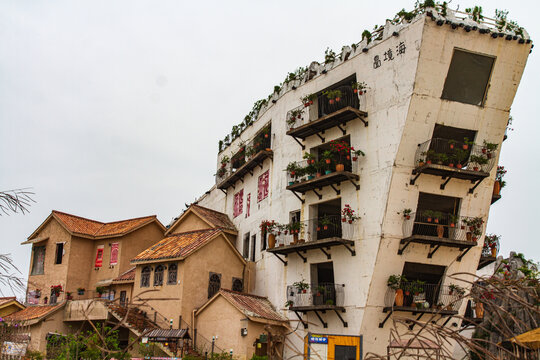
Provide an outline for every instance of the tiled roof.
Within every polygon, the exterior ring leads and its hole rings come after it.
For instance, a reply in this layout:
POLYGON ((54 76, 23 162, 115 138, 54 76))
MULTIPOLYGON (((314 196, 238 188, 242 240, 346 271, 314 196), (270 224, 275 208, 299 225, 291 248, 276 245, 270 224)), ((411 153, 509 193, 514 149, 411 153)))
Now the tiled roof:
POLYGON ((16 297, 0 297, 0 307, 17 299, 16 298, 16 297))
POLYGON ((4 318, 5 321, 26 321, 43 317, 47 315, 65 305, 65 302, 57 305, 47 305, 29 306, 24 309, 9 315, 4 318))
POLYGON ((232 291, 225 289, 221 289, 219 293, 220 294, 227 299, 236 307, 248 317, 254 317, 276 321, 285 322, 288 320, 278 313, 274 308, 270 301, 265 297, 232 291))
POLYGON ((135 279, 135 271, 136 267, 132 267, 132 268, 126 271, 117 277, 118 278, 113 279, 113 283, 120 282, 127 282, 134 281, 135 279))
POLYGON ((92 236, 95 237, 102 237, 122 235, 127 233, 153 220, 157 220, 156 215, 107 223, 105 223, 53 210, 53 215, 70 231, 74 233, 92 236))
POLYGON ((227 214, 223 213, 207 208, 195 204, 191 206, 195 212, 203 217, 207 221, 213 225, 214 227, 228 229, 236 231, 236 227, 229 218, 227 214))
POLYGON ((164 259, 173 258, 186 257, 199 248, 204 245, 223 229, 209 229, 173 234, 170 235, 154 245, 142 252, 131 261, 133 262, 164 259))

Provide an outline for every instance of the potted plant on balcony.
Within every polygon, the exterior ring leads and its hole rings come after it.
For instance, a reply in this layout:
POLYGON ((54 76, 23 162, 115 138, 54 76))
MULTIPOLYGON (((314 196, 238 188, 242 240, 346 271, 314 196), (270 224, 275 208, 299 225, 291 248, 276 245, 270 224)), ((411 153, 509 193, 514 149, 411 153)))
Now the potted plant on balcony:
POLYGON ((223 167, 222 167, 217 170, 216 175, 219 179, 220 178, 224 177, 227 171, 227 169, 223 167))
POLYGON ((455 145, 457 141, 453 139, 451 139, 447 141, 448 144, 450 149, 454 149, 455 145))
POLYGON ((326 167, 325 174, 329 174, 332 172, 331 168, 331 164, 334 156, 333 152, 329 150, 327 150, 322 153, 322 160, 324 160, 326 167))
POLYGON ((485 236, 484 245, 484 247, 490 249, 492 258, 497 256, 497 247, 500 239, 500 235, 492 234, 490 234, 485 236))
POLYGON ((313 295, 314 296, 313 303, 314 301, 314 305, 323 305, 324 297, 326 291, 324 286, 319 285, 319 286, 316 287, 315 292, 313 295))
POLYGON ((494 197, 500 195, 500 191, 506 184, 506 182, 502 180, 505 175, 507 172, 507 170, 505 170, 504 166, 497 166, 496 176, 494 186, 493 193, 494 197))
POLYGON ((365 153, 361 150, 355 150, 354 147, 349 148, 351 149, 352 155, 352 159, 353 161, 357 161, 360 155, 361 156, 365 156, 365 153))
POLYGON ((348 155, 349 153, 350 155, 350 147, 348 143, 344 141, 340 140, 341 141, 332 140, 329 144, 332 153, 336 154, 339 160, 338 161, 336 165, 336 171, 341 172, 339 171, 344 171, 345 166, 344 165, 343 161, 343 157, 348 155))
POLYGON ((321 227, 322 225, 323 230, 328 230, 328 228, 332 223, 329 217, 326 215, 319 219, 319 223, 321 227))
POLYGON ((228 163, 230 162, 230 158, 226 155, 224 156, 223 157, 220 162, 221 164, 221 168, 225 168, 228 163))
POLYGON ((412 209, 408 208, 406 210, 405 208, 402 212, 403 215, 406 220, 410 220, 412 211, 412 209))
POLYGON ((313 154, 306 152, 305 152, 303 156, 303 159, 307 159, 306 160, 308 164, 309 165, 314 164, 316 160, 316 156, 313 154))
POLYGON ((69 300, 73 300, 73 297, 71 292, 66 292, 66 299, 69 300))
POLYGON ((55 285, 51 286, 51 294, 55 294, 57 298, 63 290, 62 285, 55 285))
POLYGON ((463 296, 465 293, 465 289, 459 285, 451 284, 449 286, 449 295, 454 295, 454 293, 459 297, 463 296))
POLYGON ((482 155, 471 155, 469 159, 473 166, 473 170, 475 171, 479 171, 481 166, 487 164, 488 162, 488 158, 482 155))
POLYGON ((463 150, 468 150, 469 146, 473 146, 474 145, 474 141, 469 141, 469 138, 468 137, 464 137, 464 142, 462 146, 463 150))
POLYGON ((297 243, 299 239, 299 235, 302 225, 302 223, 297 221, 298 222, 293 222, 289 224, 289 231, 293 236, 293 244, 295 244, 297 243))
POLYGON ((426 159, 426 163, 430 165, 435 158, 436 152, 433 150, 429 150, 426 152, 421 153, 424 154, 426 159))
POLYGON ((78 295, 84 295, 85 291, 85 288, 80 287, 76 289, 78 290, 77 291, 78 295))
POLYGON ((245 152, 245 156, 249 159, 251 159, 256 153, 257 155, 257 149, 253 146, 246 146, 245 152))
POLYGON ((422 216, 426 218, 427 222, 432 222, 432 219, 434 215, 434 211, 432 210, 425 210, 422 212, 422 216))
POLYGON ((274 235, 273 230, 276 226, 276 224, 274 220, 268 221, 270 220, 263 220, 260 225, 260 229, 263 234, 268 234, 268 245, 269 249, 271 249, 275 247, 275 233, 274 235))
POLYGON ((99 295, 100 299, 101 298, 103 294, 104 294, 106 290, 105 287, 99 286, 97 288, 96 286, 96 291, 99 295))
POLYGON ((297 292, 298 294, 303 293, 307 293, 307 291, 309 288, 309 284, 304 281, 304 279, 300 280, 302 281, 294 282, 293 285, 297 290, 297 292))
POLYGON ((458 149, 454 149, 453 155, 456 163, 456 166, 459 170, 460 169, 462 168, 464 163, 467 158, 468 154, 466 150, 458 149))
POLYGON ((334 305, 334 301, 331 299, 327 299, 325 303, 325 305, 333 306, 334 305))
POLYGON ((476 217, 472 218, 465 218, 464 217, 463 222, 468 228, 466 234, 467 241, 476 241, 479 236, 481 236, 482 232, 481 230, 484 220, 480 217, 476 217))
POLYGON ((316 173, 316 177, 320 177, 322 176, 322 172, 325 166, 325 164, 323 160, 317 160, 319 161, 315 161, 315 163, 313 163, 314 168, 315 168, 316 173))
POLYGON ((41 296, 41 289, 37 288, 36 290, 35 288, 34 294, 35 298, 40 298, 41 296))
POLYGON ((455 166, 456 162, 456 158, 455 154, 452 154, 447 156, 447 165, 452 168, 455 166))
POLYGON ((368 87, 367 86, 365 82, 353 82, 351 85, 352 88, 354 93, 356 94, 363 95, 364 92, 367 92, 367 90, 364 90, 368 87))
POLYGON ((407 280, 404 276, 400 275, 392 275, 388 278, 387 282, 387 286, 391 289, 396 291, 394 304, 399 307, 404 305, 404 286, 407 281, 407 280))
POLYGON ((360 219, 360 217, 356 215, 354 210, 347 204, 345 204, 343 209, 342 210, 342 222, 344 219, 344 223, 346 221, 350 224, 352 224, 353 221, 360 219))
POLYGON ((459 221, 459 217, 457 215, 453 214, 448 214, 450 222, 449 226, 452 228, 454 228, 458 222, 459 221))
POLYGON ((498 148, 498 144, 487 142, 485 139, 483 142, 482 153, 486 155, 488 159, 491 159, 493 155, 493 152, 498 148))
POLYGON ((317 95, 315 94, 309 94, 302 98, 301 100, 304 105, 304 107, 309 107, 307 106, 313 105, 314 101, 315 100, 317 99, 317 95))
POLYGON ((294 306, 294 302, 291 300, 289 300, 285 302, 285 307, 290 309, 294 306))
POLYGON ((289 174, 289 180, 288 184, 289 186, 294 184, 294 181, 297 177, 297 173, 300 168, 296 162, 290 162, 287 166, 285 172, 286 170, 289 174))

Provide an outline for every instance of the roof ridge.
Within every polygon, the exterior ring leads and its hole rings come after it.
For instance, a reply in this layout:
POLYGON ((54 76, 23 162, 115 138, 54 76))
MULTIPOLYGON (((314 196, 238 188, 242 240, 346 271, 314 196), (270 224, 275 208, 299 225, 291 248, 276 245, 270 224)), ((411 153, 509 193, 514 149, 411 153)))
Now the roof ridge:
POLYGON ((227 214, 210 208, 204 207, 200 205, 196 204, 191 205, 194 207, 198 207, 202 209, 208 210, 213 212, 228 216, 227 214))
POLYGON ((96 220, 86 218, 81 216, 75 215, 68 213, 56 210, 52 210, 52 213, 56 214, 60 214, 69 216, 85 220, 104 225, 106 223, 96 220))
POLYGON ((188 231, 179 233, 173 233, 168 235, 163 239, 175 236, 180 236, 193 233, 202 232, 221 231, 226 228, 220 227, 215 227, 213 228, 201 229, 188 231))
POLYGON ((221 288, 220 291, 222 291, 238 295, 247 296, 261 299, 268 300, 268 297, 247 293, 240 292, 231 290, 229 289, 221 288))
POLYGON ((87 218, 81 216, 68 213, 56 210, 52 210, 53 213, 66 215, 69 216, 85 220, 104 225, 119 223, 128 221, 144 219, 148 218, 157 218, 157 215, 153 214, 153 215, 144 216, 119 220, 108 222, 104 222, 87 218))
POLYGON ((129 221, 136 220, 144 219, 148 218, 157 218, 157 215, 148 215, 150 216, 145 216, 133 218, 131 218, 123 220, 119 220, 111 222, 107 222, 103 224, 105 225, 112 224, 129 221))

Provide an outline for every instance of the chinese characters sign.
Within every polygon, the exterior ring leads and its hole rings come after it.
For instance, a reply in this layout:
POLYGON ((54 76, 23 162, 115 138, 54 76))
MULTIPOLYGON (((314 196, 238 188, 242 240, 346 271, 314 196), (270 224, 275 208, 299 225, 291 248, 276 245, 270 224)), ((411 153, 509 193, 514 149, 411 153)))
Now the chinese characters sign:
POLYGON ((102 267, 103 258, 104 246, 105 245, 99 245, 97 248, 96 260, 95 261, 95 268, 102 267))
POLYGON ((397 56, 401 56, 405 54, 406 49, 406 45, 402 40, 397 46, 396 44, 395 50, 390 47, 383 53, 382 57, 382 59, 380 55, 375 55, 373 61, 373 68, 376 69, 382 66, 383 63, 393 61, 397 56))
POLYGON ((233 217, 237 217, 238 215, 242 214, 243 210, 243 189, 234 195, 234 200, 233 217))
POLYGON ((269 170, 266 171, 266 172, 259 176, 258 181, 258 187, 257 202, 259 202, 266 198, 268 196, 269 180, 269 170))
POLYGON ((111 244, 110 261, 110 265, 117 265, 118 261, 119 243, 113 243, 111 244))

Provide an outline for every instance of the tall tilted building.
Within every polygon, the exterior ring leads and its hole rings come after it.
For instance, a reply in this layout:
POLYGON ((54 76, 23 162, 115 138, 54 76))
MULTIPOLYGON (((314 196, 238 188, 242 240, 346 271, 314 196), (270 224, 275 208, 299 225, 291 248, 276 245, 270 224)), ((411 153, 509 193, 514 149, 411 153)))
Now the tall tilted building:
POLYGON ((532 45, 527 34, 498 29, 488 21, 474 21, 464 14, 448 10, 445 17, 429 7, 409 22, 388 23, 367 39, 335 56, 328 52, 325 64, 313 63, 288 81, 225 139, 217 158, 216 186, 199 200, 198 204, 228 214, 239 231, 235 246, 256 269, 254 293, 266 297, 289 318, 294 332, 286 337, 285 358, 306 352, 337 359, 361 358, 368 352, 386 354, 393 317, 404 316, 416 319, 438 312, 437 322, 446 326, 461 326, 453 315, 465 313, 466 303, 454 302, 460 287, 467 288, 467 283, 451 279, 447 275, 459 272, 475 273, 480 263, 487 263, 482 254, 485 229, 493 196, 497 166, 512 103, 532 45), (387 285, 392 274, 407 278, 396 284, 397 290, 387 285), (261 222, 270 221, 269 231, 261 231, 261 222))

